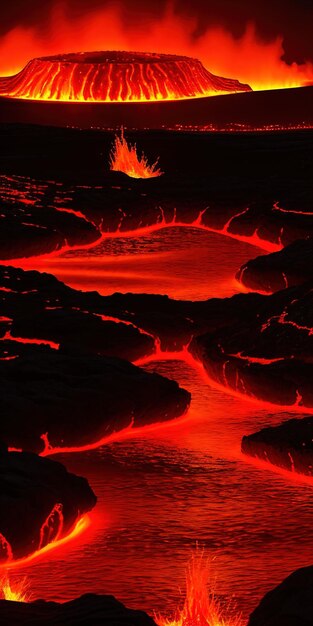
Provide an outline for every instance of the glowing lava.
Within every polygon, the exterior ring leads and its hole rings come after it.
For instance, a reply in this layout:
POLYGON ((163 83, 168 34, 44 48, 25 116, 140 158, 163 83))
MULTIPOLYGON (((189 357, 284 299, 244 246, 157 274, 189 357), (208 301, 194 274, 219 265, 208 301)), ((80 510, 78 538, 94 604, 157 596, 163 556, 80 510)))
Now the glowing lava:
POLYGON ((89 527, 90 523, 90 519, 87 514, 78 519, 73 529, 66 535, 60 538, 53 539, 51 542, 36 550, 32 553, 25 557, 22 557, 18 559, 11 559, 5 562, 0 564, 0 568, 5 569, 9 569, 21 567, 29 563, 43 555, 64 545, 71 541, 80 536, 81 533, 89 527))
POLYGON ((158 168, 158 160, 153 165, 149 165, 147 159, 143 153, 140 159, 138 156, 136 145, 128 145, 122 129, 121 136, 116 135, 113 148, 110 157, 110 169, 113 171, 117 171, 122 172, 133 178, 141 178, 139 179, 157 177, 162 175, 162 171, 158 168))
POLYGON ((224 611, 220 603, 217 599, 214 593, 215 582, 212 575, 212 564, 208 559, 204 559, 202 552, 196 551, 188 564, 186 572, 186 596, 183 608, 178 610, 173 620, 158 616, 155 617, 158 626, 242 626, 241 616, 236 616, 224 615, 230 611, 224 611))
POLYGON ((208 96, 213 94, 252 90, 249 86, 241 84, 236 80, 219 77, 209 73, 198 59, 180 56, 151 53, 121 52, 104 51, 106 52, 81 52, 33 59, 17 75, 0 79, 0 95, 14 98, 79 102, 140 102, 166 100, 176 100, 208 96))
MULTIPOLYGON (((153 10, 148 20, 147 13, 142 15, 138 12, 137 19, 125 19, 121 3, 97 3, 96 7, 88 2, 78 11, 69 11, 65 3, 55 2, 49 4, 52 8, 45 19, 44 26, 37 12, 33 11, 27 23, 19 23, 0 38, 0 74, 8 76, 20 71, 29 59, 46 55, 57 55, 61 51, 68 53, 76 49, 78 41, 82 50, 100 50, 105 47, 114 50, 137 50, 142 51, 151 49, 159 53, 170 53, 196 57, 215 74, 222 76, 236 76, 241 82, 248 83, 255 89, 268 89, 294 87, 310 83, 313 79, 313 67, 311 62, 288 64, 284 59, 285 51, 283 37, 279 34, 269 39, 263 40, 253 23, 249 23, 241 36, 235 36, 225 27, 210 24, 207 28, 193 13, 193 3, 188 4, 188 16, 180 14, 172 2, 157 3, 166 6, 157 19, 153 10)), ((278 22, 277 33, 281 30, 278 22)))
POLYGON ((54 507, 41 527, 40 532, 39 550, 45 546, 53 541, 58 541, 62 533, 64 521, 63 512, 63 504, 57 503, 54 507))
POLYGON ((31 599, 31 595, 28 590, 28 584, 26 578, 24 578, 17 583, 15 582, 13 586, 7 577, 0 582, 0 592, 2 595, 4 600, 19 602, 29 602, 31 599))
POLYGON ((0 557, 2 552, 2 554, 4 554, 6 561, 11 561, 13 558, 13 553, 12 548, 10 544, 1 532, 0 535, 0 557))

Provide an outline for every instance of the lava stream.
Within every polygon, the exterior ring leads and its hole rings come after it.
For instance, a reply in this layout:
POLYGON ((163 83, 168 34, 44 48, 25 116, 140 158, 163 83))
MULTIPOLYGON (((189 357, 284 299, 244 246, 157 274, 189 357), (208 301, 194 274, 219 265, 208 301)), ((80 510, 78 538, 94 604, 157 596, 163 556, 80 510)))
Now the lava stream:
POLYGON ((66 535, 60 538, 53 539, 51 542, 36 550, 27 556, 16 559, 13 559, 13 554, 11 559, 4 562, 0 563, 0 568, 5 570, 24 566, 43 555, 64 545, 72 541, 76 538, 80 536, 82 532, 88 528, 90 524, 90 519, 88 515, 84 515, 78 519, 73 529, 66 535))

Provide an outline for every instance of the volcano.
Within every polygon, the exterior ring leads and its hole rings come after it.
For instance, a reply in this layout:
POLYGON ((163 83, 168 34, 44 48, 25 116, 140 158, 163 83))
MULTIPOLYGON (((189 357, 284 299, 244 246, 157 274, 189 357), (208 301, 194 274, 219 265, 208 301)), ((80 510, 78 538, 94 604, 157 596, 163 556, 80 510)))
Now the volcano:
POLYGON ((174 100, 203 97, 214 94, 243 91, 251 91, 250 87, 232 79, 215 76, 208 71, 198 59, 182 56, 151 53, 121 52, 103 51, 105 52, 80 52, 33 59, 15 76, 0 79, 0 95, 13 98, 78 102, 130 102, 174 100))

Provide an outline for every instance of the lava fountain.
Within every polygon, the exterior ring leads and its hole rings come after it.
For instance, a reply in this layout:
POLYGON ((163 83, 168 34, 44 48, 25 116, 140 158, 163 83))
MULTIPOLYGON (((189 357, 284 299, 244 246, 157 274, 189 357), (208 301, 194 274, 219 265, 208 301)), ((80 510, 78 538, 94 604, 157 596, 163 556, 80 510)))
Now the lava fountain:
POLYGON ((183 608, 178 610, 174 618, 170 619, 160 616, 154 616, 158 626, 242 626, 242 621, 240 616, 232 616, 230 610, 223 610, 221 604, 214 594, 214 579, 212 575, 212 563, 210 559, 205 559, 203 552, 197 549, 189 562, 186 572, 186 596, 183 608))
POLYGON ((251 90, 250 86, 242 84, 237 80, 215 76, 208 71, 198 59, 188 57, 165 54, 109 51, 100 52, 80 52, 32 59, 16 76, 0 78, 0 96, 14 98, 53 101, 86 102, 139 102, 183 99, 204 97, 216 94, 251 90))
POLYGON ((31 599, 31 594, 29 591, 29 585, 25 577, 17 583, 12 584, 8 578, 4 578, 0 583, 0 593, 4 600, 19 602, 29 602, 31 599))
POLYGON ((115 137, 114 144, 110 157, 110 169, 113 171, 117 171, 122 172, 133 178, 141 178, 139 179, 158 177, 164 173, 158 168, 158 160, 150 166, 147 159, 143 153, 140 159, 137 153, 137 149, 136 145, 129 145, 125 139, 123 130, 122 129, 120 138, 117 134, 115 137))

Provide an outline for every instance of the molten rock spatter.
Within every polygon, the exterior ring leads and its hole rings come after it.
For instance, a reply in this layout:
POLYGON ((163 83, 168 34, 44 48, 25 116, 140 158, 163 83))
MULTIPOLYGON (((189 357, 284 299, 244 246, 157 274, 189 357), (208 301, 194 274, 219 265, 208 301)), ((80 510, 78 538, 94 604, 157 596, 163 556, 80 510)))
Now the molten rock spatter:
POLYGON ((158 159, 154 164, 149 165, 148 160, 143 153, 141 157, 138 156, 136 145, 129 145, 124 136, 123 129, 120 137, 116 135, 113 148, 110 157, 110 169, 113 171, 117 171, 122 172, 133 178, 137 178, 141 179, 150 178, 161 176, 163 172, 158 167, 158 159))
POLYGON ((0 95, 17 98, 47 100, 98 102, 130 102, 171 100, 201 97, 219 93, 243 91, 251 91, 250 87, 232 79, 218 77, 207 71, 199 60, 188 57, 164 54, 108 51, 73 53, 40 58, 31 60, 24 69, 15 76, 0 79, 0 95))
POLYGON ((28 558, 63 540, 70 535, 83 515, 91 510, 96 505, 96 498, 86 479, 71 474, 59 463, 41 458, 34 454, 18 452, 2 452, 0 456, 0 472, 1 480, 0 503, 0 568, 15 565, 17 560, 28 558))
POLYGON ((17 602, 27 602, 31 601, 32 597, 31 592, 29 588, 29 584, 26 578, 23 578, 20 580, 12 582, 8 577, 4 577, 2 581, 0 578, 0 599, 17 602))
POLYGON ((204 557, 203 553, 197 550, 190 560, 186 570, 186 595, 183 608, 178 610, 173 619, 167 619, 166 617, 156 616, 157 626, 242 626, 241 617, 231 614, 230 610, 224 609, 214 593, 215 582, 212 573, 212 562, 204 557))

